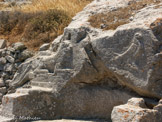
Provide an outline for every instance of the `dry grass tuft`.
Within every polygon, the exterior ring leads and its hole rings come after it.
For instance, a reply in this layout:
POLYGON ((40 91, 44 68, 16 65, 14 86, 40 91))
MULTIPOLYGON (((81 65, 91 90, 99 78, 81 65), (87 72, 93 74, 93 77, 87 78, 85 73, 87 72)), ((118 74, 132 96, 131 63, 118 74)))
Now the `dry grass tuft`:
MULTIPOLYGON (((55 9, 62 10, 69 13, 72 16, 76 15, 75 14, 83 9, 83 7, 91 1, 93 0, 33 0, 32 4, 26 5, 20 8, 22 11, 29 12, 33 12, 46 11, 51 9, 55 9)), ((18 7, 17 9, 19 9, 18 7)))
POLYGON ((148 5, 155 4, 159 4, 160 2, 160 0, 158 1, 159 0, 154 1, 156 0, 142 0, 135 2, 135 1, 130 3, 127 7, 121 8, 116 9, 118 10, 110 11, 111 12, 97 14, 90 17, 89 21, 91 25, 92 26, 96 28, 100 28, 106 30, 111 30, 109 29, 115 30, 118 26, 129 23, 130 20, 129 20, 131 16, 132 16, 139 10, 143 8, 148 5))
POLYGON ((9 12, 3 12, 3 14, 0 14, 0 38, 4 38, 8 40, 10 44, 14 43, 15 42, 20 41, 24 42, 27 47, 32 50, 38 50, 39 47, 44 43, 50 42, 54 40, 58 35, 62 34, 65 27, 71 22, 71 18, 78 12, 82 10, 84 6, 93 0, 33 0, 33 3, 31 4, 26 5, 22 6, 12 6, 13 11, 9 12))

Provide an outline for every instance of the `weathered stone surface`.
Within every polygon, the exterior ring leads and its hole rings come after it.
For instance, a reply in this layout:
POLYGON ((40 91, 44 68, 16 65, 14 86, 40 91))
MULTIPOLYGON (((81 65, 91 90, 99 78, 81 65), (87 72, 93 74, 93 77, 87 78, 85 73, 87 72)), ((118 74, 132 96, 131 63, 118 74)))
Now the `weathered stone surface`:
POLYGON ((6 60, 4 57, 1 57, 0 60, 0 64, 2 65, 6 64, 7 61, 6 60))
POLYGON ((4 83, 3 79, 1 77, 0 80, 0 87, 4 87, 5 84, 4 83))
POLYGON ((12 72, 14 69, 14 68, 13 64, 7 63, 4 67, 4 71, 8 72, 12 72))
MULTIPOLYGON (((23 45, 22 47, 22 44, 15 44, 18 45, 13 48, 11 47, 7 47, 1 50, 0 51, 0 90, 3 92, 0 92, 4 95, 8 92, 9 88, 8 90, 9 85, 12 81, 11 80, 13 79, 14 75, 16 72, 20 64, 25 60, 32 56, 32 52, 31 52, 27 50, 23 50, 25 49, 23 45), (8 87, 4 89, 4 86, 8 87)), ((1 98, 0 101, 1 103, 1 98)))
POLYGON ((5 83, 8 88, 9 84, 10 83, 12 82, 12 80, 6 80, 5 83))
POLYGON ((0 116, 1 120, 1 122, 13 122, 16 121, 11 118, 0 116))
MULTIPOLYGON (((72 75, 74 82, 93 83, 99 81, 107 75, 110 75, 107 77, 114 77, 119 84, 128 87, 139 94, 144 96, 161 98, 162 95, 161 90, 161 53, 159 53, 161 45, 161 42, 157 36, 155 32, 155 27, 150 29, 148 25, 154 22, 149 18, 157 18, 162 16, 159 12, 160 8, 155 9, 155 11, 153 7, 148 8, 150 11, 143 10, 136 14, 133 21, 127 24, 120 27, 113 31, 106 31, 102 32, 101 30, 94 29, 90 27, 86 23, 88 19, 87 16, 90 16, 92 11, 97 13, 96 9, 101 9, 101 12, 106 10, 109 11, 113 8, 105 7, 101 8, 101 4, 102 5, 108 1, 96 1, 89 5, 84 11, 80 13, 75 17, 73 22, 65 29, 64 35, 57 38, 52 44, 50 51, 54 51, 56 53, 46 51, 42 51, 43 53, 40 52, 37 58, 39 58, 38 62, 42 62, 38 65, 33 66, 32 61, 31 64, 32 66, 39 69, 41 67, 49 70, 49 72, 55 72, 55 68, 62 69, 72 69, 76 72, 72 75), (153 13, 148 15, 147 14, 145 20, 148 21, 146 26, 143 21, 144 15, 148 13, 153 13), (91 6, 96 5, 94 10, 88 11, 91 6), (152 16, 155 12, 157 16, 152 16), (76 24, 80 22, 79 26, 76 24)), ((125 1, 117 1, 113 2, 109 1, 115 8, 114 3, 119 3, 118 7, 124 6, 129 4, 125 1)), ((158 23, 157 26, 161 26, 158 23)))
MULTIPOLYGON (((50 46, 49 50, 41 51, 33 57, 21 64, 9 85, 9 89, 11 94, 7 94, 2 101, 3 109, 3 113, 13 116, 36 116, 42 119, 73 118, 91 119, 101 118, 109 120, 111 112, 114 106, 124 104, 129 98, 142 96, 146 97, 159 99, 162 98, 162 73, 161 60, 162 56, 160 52, 161 50, 161 39, 157 34, 150 26, 156 19, 162 16, 160 12, 162 8, 156 8, 153 6, 148 7, 139 11, 129 23, 120 26, 115 30, 102 31, 101 29, 96 29, 89 26, 88 19, 90 15, 102 12, 116 10, 116 8, 128 5, 128 0, 103 0, 99 1, 95 0, 73 19, 72 23, 66 28, 63 35, 58 37, 50 46), (26 89, 22 87, 25 85, 32 88, 26 89), (146 20, 148 24, 144 24, 146 20), (38 86, 38 90, 34 88, 38 86), (47 89, 51 91, 46 92, 47 89), (18 89, 20 86, 22 89, 18 89)), ((132 99, 124 106, 115 107, 113 111, 113 121, 126 121, 137 120, 142 122, 147 121, 156 120, 155 115, 161 117, 157 110, 148 109, 143 99, 132 99), (118 108, 124 111, 117 112, 118 108), (130 115, 124 114, 126 113, 132 112, 130 115)), ((151 102, 151 106, 154 107, 153 102, 151 102)), ((17 51, 18 55, 21 51, 17 51)))
POLYGON ((127 101, 129 102, 127 104, 114 107, 112 112, 111 117, 113 122, 133 122, 131 121, 140 122, 161 122, 162 118, 161 119, 162 113, 162 105, 159 101, 159 104, 157 105, 152 109, 150 109, 146 108, 146 105, 144 105, 144 99, 140 98, 133 98, 127 101))
POLYGON ((58 50, 59 44, 60 44, 63 37, 62 35, 60 36, 58 36, 52 43, 49 50, 50 50, 54 52, 56 52, 58 50))
POLYGON ((161 122, 162 120, 162 98, 159 102, 159 104, 152 109, 159 111, 158 112, 156 116, 157 122, 161 122))
POLYGON ((6 87, 0 87, 0 93, 5 94, 7 91, 6 87))
POLYGON ((130 105, 131 105, 143 108, 147 108, 145 104, 145 102, 143 98, 132 98, 128 100, 127 104, 130 105))
POLYGON ((155 45, 159 42, 153 37, 151 37, 150 31, 144 30, 139 28, 139 29, 135 28, 137 29, 124 30, 120 30, 116 32, 113 36, 102 37, 95 40, 92 43, 93 46, 95 51, 100 57, 103 61, 109 70, 110 70, 115 73, 121 84, 126 85, 142 95, 148 96, 152 96, 161 97, 162 94, 160 89, 161 87, 161 83, 160 81, 155 83, 156 80, 162 79, 160 74, 162 69, 161 65, 159 66, 158 63, 162 59, 157 59, 156 57, 156 53, 157 47, 155 50, 155 45), (111 50, 111 52, 109 52, 105 53, 106 50, 111 50), (150 65, 155 67, 154 71, 150 65), (160 67, 156 67, 156 65, 157 65, 160 67), (155 62, 156 59, 158 60, 155 62), (151 44, 154 43, 154 45, 151 44), (122 35, 125 34, 127 35, 122 35))
POLYGON ((0 49, 1 49, 5 48, 7 43, 6 40, 2 39, 0 39, 0 49))
POLYGON ((50 45, 49 43, 47 43, 43 44, 40 48, 39 51, 44 51, 49 49, 50 45))
POLYGON ((26 49, 26 47, 23 43, 19 42, 18 42, 16 43, 15 43, 12 45, 15 50, 22 50, 26 49))
POLYGON ((14 63, 15 59, 11 56, 7 55, 6 58, 7 61, 11 63, 14 63))
POLYGON ((22 62, 29 58, 33 56, 33 53, 32 52, 28 50, 26 50, 22 51, 22 52, 18 54, 16 62, 22 62))
POLYGON ((87 86, 79 89, 76 87, 81 87, 74 84, 73 86, 70 86, 65 89, 61 92, 57 93, 55 91, 54 95, 49 88, 33 87, 28 89, 22 88, 24 89, 18 89, 15 93, 6 95, 3 98, 2 102, 3 106, 1 115, 6 116, 12 117, 13 115, 18 117, 22 116, 26 117, 30 116, 31 117, 38 117, 42 119, 46 119, 67 118, 83 118, 88 119, 89 117, 94 118, 105 118, 105 116, 108 120, 113 106, 116 105, 120 104, 125 103, 125 101, 131 97, 130 95, 123 91, 116 90, 110 91, 112 90, 108 90, 98 87, 87 86), (109 104, 106 103, 108 102, 109 104))

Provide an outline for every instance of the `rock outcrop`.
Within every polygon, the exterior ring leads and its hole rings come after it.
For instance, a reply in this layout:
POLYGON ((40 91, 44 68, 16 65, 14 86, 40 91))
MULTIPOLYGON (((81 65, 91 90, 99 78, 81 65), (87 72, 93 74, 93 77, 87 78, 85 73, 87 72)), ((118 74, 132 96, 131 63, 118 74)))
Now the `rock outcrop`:
MULTIPOLYGON (((49 44, 42 46, 38 54, 24 62, 19 66, 18 70, 9 85, 10 93, 3 97, 1 115, 7 117, 19 120, 19 118, 23 116, 32 118, 37 117, 41 119, 58 119, 62 118, 93 119, 99 118, 109 120, 110 118, 113 107, 118 105, 125 104, 127 100, 133 97, 140 97, 138 96, 148 97, 154 101, 153 97, 158 100, 162 98, 162 49, 162 40, 161 33, 162 25, 161 20, 162 16, 161 12, 162 8, 153 4, 138 11, 130 22, 120 26, 115 30, 103 30, 91 27, 88 20, 91 15, 108 11, 114 11, 116 8, 129 6, 128 0, 95 0, 74 18, 70 25, 66 28, 63 34, 53 41, 48 50, 47 49, 49 44)), ((139 107, 143 107, 144 105, 143 101, 137 103, 139 107)), ((148 110, 152 116, 155 110, 148 110)), ((141 108, 134 112, 140 112, 141 108)))
POLYGON ((113 122, 135 122, 133 121, 138 122, 161 122, 162 120, 162 105, 160 100, 159 103, 159 104, 152 109, 147 108, 147 107, 143 98, 130 98, 132 99, 128 100, 127 104, 114 107, 113 112, 112 110, 112 115, 111 117, 113 122))

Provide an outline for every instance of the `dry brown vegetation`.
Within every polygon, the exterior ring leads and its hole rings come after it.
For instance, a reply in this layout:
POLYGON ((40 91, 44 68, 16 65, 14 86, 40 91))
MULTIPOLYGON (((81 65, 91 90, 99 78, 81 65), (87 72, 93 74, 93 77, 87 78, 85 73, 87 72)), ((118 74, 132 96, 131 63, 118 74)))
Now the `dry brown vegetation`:
POLYGON ((119 8, 116 10, 105 13, 102 13, 94 15, 90 17, 89 21, 91 25, 92 26, 96 28, 101 28, 105 30, 109 30, 111 29, 113 30, 117 28, 118 26, 129 23, 130 20, 129 20, 131 16, 132 16, 139 10, 143 8, 148 5, 153 4, 159 4, 160 2, 160 0, 141 0, 136 2, 134 1, 135 2, 130 2, 130 3, 127 7, 119 8), (103 27, 100 25, 104 25, 104 27, 103 27))
POLYGON ((32 50, 38 50, 39 47, 44 43, 50 42, 54 40, 58 35, 62 34, 65 27, 71 22, 71 18, 78 12, 82 10, 84 6, 93 0, 33 0, 33 3, 31 4, 19 7, 20 6, 12 6, 13 11, 9 12, 3 12, 3 14, 0 14, 0 38, 4 38, 8 40, 9 44, 11 44, 15 42, 20 41, 24 42, 27 47, 32 50))
MULTIPOLYGON (((72 17, 73 16, 78 12, 82 10, 85 5, 92 1, 93 0, 33 0, 32 5, 29 5, 31 4, 21 7, 21 11, 22 10, 26 12, 38 12, 41 11, 39 10, 44 11, 52 9, 55 9, 62 10, 69 13, 72 17)), ((17 9, 19 9, 18 7, 17 9)))

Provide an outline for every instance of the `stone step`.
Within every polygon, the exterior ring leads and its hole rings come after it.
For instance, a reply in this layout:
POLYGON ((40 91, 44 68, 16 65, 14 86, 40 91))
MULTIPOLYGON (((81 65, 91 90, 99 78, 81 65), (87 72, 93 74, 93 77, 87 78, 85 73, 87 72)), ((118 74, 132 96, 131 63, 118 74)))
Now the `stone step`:
POLYGON ((29 92, 29 88, 20 88, 16 90, 16 93, 27 94, 29 92))
POLYGON ((1 116, 3 116, 5 118, 14 118, 13 111, 14 111, 14 107, 17 107, 13 105, 16 103, 18 102, 16 101, 20 101, 25 98, 26 98, 27 95, 28 97, 28 93, 19 93, 15 92, 17 93, 8 94, 4 96, 3 95, 2 104, 2 109, 0 115, 1 116))
POLYGON ((38 69, 40 70, 35 70, 34 73, 39 74, 46 74, 50 72, 46 69, 38 69))
POLYGON ((52 89, 51 88, 47 88, 36 86, 31 86, 31 88, 21 88, 17 89, 15 93, 24 94, 24 95, 29 93, 31 91, 40 91, 51 92, 52 89))
POLYGON ((28 90, 32 91, 30 90, 34 91, 38 91, 51 92, 52 89, 50 88, 45 88, 37 86, 32 86, 32 88, 28 90))
MULTIPOLYGON (((29 113, 30 109, 28 110, 27 111, 29 105, 31 104, 29 100, 32 100, 37 97, 38 92, 39 94, 41 93, 50 94, 52 89, 48 88, 46 88, 35 86, 31 86, 31 88, 21 88, 17 89, 15 93, 4 95, 6 96, 3 96, 2 102, 2 106, 0 106, 0 118, 0 122, 14 122, 16 121, 11 121, 15 116, 19 116, 23 115, 27 116, 30 112, 29 113), (1 119, 2 116, 3 119, 1 119), (34 96, 35 94, 36 96, 34 96), (2 120, 4 121, 1 121, 2 120)), ((35 106, 37 103, 36 101, 35 106)), ((32 103, 34 104, 33 101, 32 103)))
POLYGON ((55 69, 55 75, 58 75, 56 76, 69 73, 73 72, 73 69, 55 69))
POLYGON ((74 69, 55 69, 55 71, 60 72, 69 72, 73 70, 74 69))
POLYGON ((35 81, 31 81, 31 85, 34 86, 42 87, 47 88, 52 88, 55 84, 56 83, 46 82, 41 82, 35 81))
POLYGON ((50 76, 42 77, 44 76, 41 76, 37 77, 31 80, 31 82, 47 82, 45 83, 52 82, 56 82, 61 80, 63 79, 59 76, 50 76))

